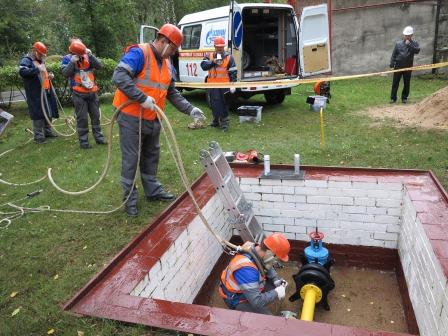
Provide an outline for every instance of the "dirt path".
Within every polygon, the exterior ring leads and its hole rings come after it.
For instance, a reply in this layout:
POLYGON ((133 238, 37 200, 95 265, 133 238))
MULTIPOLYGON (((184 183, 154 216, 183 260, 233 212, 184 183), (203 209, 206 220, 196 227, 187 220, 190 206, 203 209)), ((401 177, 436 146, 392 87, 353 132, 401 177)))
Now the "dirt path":
POLYGON ((399 126, 406 126, 439 129, 448 129, 448 86, 441 89, 417 104, 392 104, 389 106, 377 107, 368 109, 367 114, 379 122, 383 121, 389 118, 397 121, 399 126))

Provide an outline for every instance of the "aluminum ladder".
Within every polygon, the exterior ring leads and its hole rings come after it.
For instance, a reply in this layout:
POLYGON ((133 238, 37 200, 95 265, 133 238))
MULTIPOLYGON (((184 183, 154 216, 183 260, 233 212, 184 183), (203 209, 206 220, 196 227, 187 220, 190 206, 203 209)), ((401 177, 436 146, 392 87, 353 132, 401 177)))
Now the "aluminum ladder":
POLYGON ((237 230, 243 241, 248 241, 260 243, 265 236, 263 229, 255 217, 252 208, 252 204, 245 199, 244 195, 222 150, 217 142, 213 141, 209 143, 209 150, 203 149, 200 152, 200 160, 217 191, 218 194, 229 216, 230 221, 233 226, 237 230))

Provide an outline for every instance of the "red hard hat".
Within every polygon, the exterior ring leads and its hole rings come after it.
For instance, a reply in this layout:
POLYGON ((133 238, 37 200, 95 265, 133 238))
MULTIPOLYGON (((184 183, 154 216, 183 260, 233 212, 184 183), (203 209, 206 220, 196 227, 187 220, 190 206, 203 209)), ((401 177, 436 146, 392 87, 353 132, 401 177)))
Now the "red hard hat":
POLYGON ((225 47, 225 41, 223 37, 219 36, 214 39, 214 46, 217 47, 225 47))
POLYGON ((283 234, 279 233, 274 233, 265 238, 263 242, 266 247, 274 253, 276 257, 282 261, 286 262, 289 260, 290 244, 286 237, 283 234))
POLYGON ((183 37, 181 30, 179 28, 172 24, 166 23, 168 24, 164 24, 160 29, 158 33, 164 36, 168 39, 178 48, 180 47, 182 43, 183 37))
POLYGON ((80 40, 74 39, 71 43, 69 47, 69 49, 70 53, 75 54, 79 56, 86 54, 87 47, 86 49, 86 47, 80 40))
POLYGON ((33 50, 37 51, 39 53, 44 56, 47 56, 47 52, 48 50, 47 48, 42 42, 38 41, 33 44, 33 50))

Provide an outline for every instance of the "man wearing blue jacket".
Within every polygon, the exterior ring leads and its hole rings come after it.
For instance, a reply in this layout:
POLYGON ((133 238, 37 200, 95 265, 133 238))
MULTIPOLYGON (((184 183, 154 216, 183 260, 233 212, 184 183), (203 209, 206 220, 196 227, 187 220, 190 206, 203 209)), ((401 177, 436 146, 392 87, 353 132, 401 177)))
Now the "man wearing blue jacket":
POLYGON ((54 77, 52 73, 48 73, 45 64, 45 59, 48 49, 42 42, 35 42, 31 51, 21 59, 19 66, 19 74, 23 80, 29 114, 33 124, 34 142, 38 144, 46 143, 46 138, 53 138, 58 136, 53 131, 47 119, 51 122, 52 118, 59 118, 58 112, 56 98, 52 89, 50 80, 54 77), (48 114, 46 119, 44 113, 48 114))

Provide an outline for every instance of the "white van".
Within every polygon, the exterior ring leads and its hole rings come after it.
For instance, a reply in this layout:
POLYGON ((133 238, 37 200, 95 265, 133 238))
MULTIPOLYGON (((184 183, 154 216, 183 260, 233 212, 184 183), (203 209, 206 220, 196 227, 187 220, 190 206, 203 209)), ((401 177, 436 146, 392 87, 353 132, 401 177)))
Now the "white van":
MULTIPOLYGON (((183 32, 184 38, 178 59, 173 61, 180 82, 204 82, 208 73, 200 68, 200 64, 205 54, 214 51, 213 39, 218 36, 222 36, 228 41, 227 49, 234 57, 238 70, 238 81, 270 81, 272 86, 272 81, 292 79, 325 73, 331 71, 328 15, 327 4, 303 8, 299 26, 293 7, 289 5, 265 3, 256 3, 236 4, 231 5, 186 15, 179 21, 178 25, 183 32)), ((282 103, 286 95, 290 94, 292 85, 276 85, 278 86, 250 87, 236 90, 241 97, 248 98, 255 94, 263 93, 267 102, 275 104, 282 103)))

